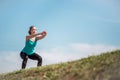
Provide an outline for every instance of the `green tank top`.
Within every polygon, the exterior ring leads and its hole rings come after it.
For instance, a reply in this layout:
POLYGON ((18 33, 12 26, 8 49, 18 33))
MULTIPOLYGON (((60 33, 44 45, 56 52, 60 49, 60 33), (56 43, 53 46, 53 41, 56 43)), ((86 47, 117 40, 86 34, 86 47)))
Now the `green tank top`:
POLYGON ((36 37, 34 43, 30 38, 27 42, 26 40, 25 46, 22 51, 23 52, 27 54, 27 55, 31 55, 36 51, 34 49, 37 43, 37 40, 36 37))

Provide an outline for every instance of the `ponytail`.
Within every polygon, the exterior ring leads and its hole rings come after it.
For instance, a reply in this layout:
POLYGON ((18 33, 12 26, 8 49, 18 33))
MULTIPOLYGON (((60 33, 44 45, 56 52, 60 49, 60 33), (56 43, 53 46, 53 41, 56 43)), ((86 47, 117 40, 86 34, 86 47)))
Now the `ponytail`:
POLYGON ((30 36, 31 34, 31 29, 36 26, 30 26, 29 29, 28 33, 29 33, 30 36))

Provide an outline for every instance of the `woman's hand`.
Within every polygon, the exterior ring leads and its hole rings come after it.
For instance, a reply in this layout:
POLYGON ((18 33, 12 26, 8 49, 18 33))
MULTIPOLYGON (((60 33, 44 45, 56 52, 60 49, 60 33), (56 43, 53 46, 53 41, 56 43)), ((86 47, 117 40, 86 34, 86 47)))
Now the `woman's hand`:
POLYGON ((42 34, 44 36, 46 36, 47 32, 46 34, 46 31, 43 31, 42 34))
POLYGON ((48 32, 44 31, 40 33, 37 33, 40 35, 36 37, 38 41, 39 40, 42 39, 48 34, 46 33, 48 32))

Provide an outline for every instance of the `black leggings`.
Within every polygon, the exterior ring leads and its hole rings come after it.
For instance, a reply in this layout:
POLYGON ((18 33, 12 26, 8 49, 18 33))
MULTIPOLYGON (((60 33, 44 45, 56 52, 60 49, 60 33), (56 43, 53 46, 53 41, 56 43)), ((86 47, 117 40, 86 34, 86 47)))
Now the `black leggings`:
POLYGON ((27 55, 26 53, 22 52, 21 51, 20 55, 23 60, 22 63, 22 69, 25 69, 27 62, 28 58, 32 59, 33 60, 37 60, 38 62, 37 66, 41 66, 42 64, 42 57, 35 53, 31 55, 27 55))

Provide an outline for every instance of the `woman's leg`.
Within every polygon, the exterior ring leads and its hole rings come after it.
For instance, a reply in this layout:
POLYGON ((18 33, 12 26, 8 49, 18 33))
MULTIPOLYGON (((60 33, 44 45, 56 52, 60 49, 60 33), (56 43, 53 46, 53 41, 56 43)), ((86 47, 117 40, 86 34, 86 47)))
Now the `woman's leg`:
POLYGON ((26 67, 27 62, 28 58, 28 57, 25 53, 21 52, 20 55, 23 60, 22 63, 22 69, 25 69, 26 67))
POLYGON ((39 55, 35 53, 33 54, 28 56, 29 58, 33 60, 37 60, 38 61, 37 66, 41 66, 42 64, 42 57, 39 55))

